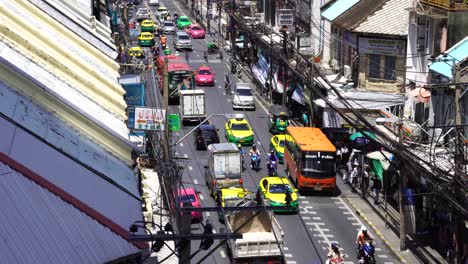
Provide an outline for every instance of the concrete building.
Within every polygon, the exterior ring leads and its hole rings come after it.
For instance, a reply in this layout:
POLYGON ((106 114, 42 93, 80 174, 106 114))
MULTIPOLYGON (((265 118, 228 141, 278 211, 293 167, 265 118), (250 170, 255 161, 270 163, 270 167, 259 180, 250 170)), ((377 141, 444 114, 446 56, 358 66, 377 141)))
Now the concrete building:
POLYGON ((137 263, 145 244, 132 243, 127 240, 129 235, 128 227, 136 221, 142 220, 141 196, 138 187, 138 180, 132 169, 134 165, 134 157, 140 150, 128 141, 128 130, 124 124, 126 104, 123 99, 124 91, 118 83, 118 64, 114 61, 117 55, 116 48, 111 39, 108 18, 102 13, 99 1, 91 1, 25 0, 7 0, 0 3, 0 135, 2 139, 0 143, 1 207, 6 208, 0 216, 2 234, 0 254, 2 258, 1 263, 101 263, 125 261, 137 263))

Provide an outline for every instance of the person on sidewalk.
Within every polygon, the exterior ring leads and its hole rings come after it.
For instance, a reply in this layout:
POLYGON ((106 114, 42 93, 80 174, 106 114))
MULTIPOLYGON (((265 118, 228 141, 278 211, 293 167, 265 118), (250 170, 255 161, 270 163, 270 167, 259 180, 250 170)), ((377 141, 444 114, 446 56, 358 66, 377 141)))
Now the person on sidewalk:
POLYGON ((360 259, 363 254, 362 248, 364 244, 370 240, 374 240, 373 239, 368 232, 366 227, 363 225, 362 225, 360 230, 357 235, 356 241, 357 247, 357 258, 360 259))
POLYGON ((351 173, 351 185, 355 188, 359 187, 359 176, 362 176, 362 167, 357 163, 353 163, 354 167, 351 173))
POLYGON ((382 188, 382 184, 380 180, 377 175, 372 175, 371 179, 373 184, 372 185, 372 190, 374 194, 374 204, 377 205, 379 204, 379 194, 382 188))

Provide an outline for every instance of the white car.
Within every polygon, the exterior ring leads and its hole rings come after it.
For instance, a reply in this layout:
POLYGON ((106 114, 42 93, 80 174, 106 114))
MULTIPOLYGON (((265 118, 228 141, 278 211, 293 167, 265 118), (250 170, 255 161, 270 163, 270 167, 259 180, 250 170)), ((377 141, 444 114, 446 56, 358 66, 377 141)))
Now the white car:
POLYGON ((159 6, 160 5, 159 0, 149 0, 148 3, 150 6, 159 6))
POLYGON ((232 93, 233 95, 232 101, 232 105, 233 109, 239 109, 237 108, 246 109, 250 109, 255 110, 256 106, 255 105, 254 98, 252 92, 252 88, 250 84, 248 83, 236 83, 234 90, 232 93))

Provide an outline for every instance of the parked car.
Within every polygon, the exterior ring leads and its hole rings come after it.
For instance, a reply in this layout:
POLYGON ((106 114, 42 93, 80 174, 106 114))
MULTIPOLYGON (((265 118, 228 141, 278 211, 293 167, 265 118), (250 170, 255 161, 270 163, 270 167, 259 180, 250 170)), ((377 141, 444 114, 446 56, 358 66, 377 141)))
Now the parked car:
POLYGON ((252 88, 250 84, 246 83, 236 83, 233 93, 232 104, 233 109, 241 108, 242 109, 250 109, 255 110, 256 106, 255 105, 254 98, 252 92, 252 88))
POLYGON ((136 13, 136 18, 138 22, 140 22, 147 19, 150 19, 150 10, 146 8, 139 8, 136 13))
POLYGON ((218 130, 214 125, 208 124, 204 124, 200 126, 195 130, 195 145, 197 150, 202 150, 206 149, 207 146, 211 144, 219 143, 220 141, 218 134, 218 130))
POLYGON ((176 30, 175 24, 171 21, 164 21, 162 26, 161 31, 164 34, 175 34, 176 30))
MULTIPOLYGON (((198 196, 196 191, 192 188, 182 188, 179 190, 179 194, 180 204, 182 207, 184 203, 187 202, 189 203, 194 207, 200 208, 201 206, 200 200, 198 196)), ((191 212, 192 222, 196 221, 201 222, 203 221, 203 216, 201 211, 197 211, 199 212, 191 212)))
POLYGON ((195 79, 196 85, 209 85, 214 86, 215 84, 215 74, 209 66, 201 66, 203 67, 199 67, 195 75, 195 79))
POLYGON ((149 0, 148 3, 150 6, 159 6, 160 5, 159 0, 149 0))
POLYGON ((177 19, 176 24, 179 29, 184 29, 186 27, 191 25, 192 23, 192 22, 189 17, 185 16, 181 16, 177 19))
POLYGON ((192 45, 191 40, 187 33, 183 31, 180 31, 176 32, 173 42, 176 50, 187 49, 192 50, 192 45))
POLYGON ((290 204, 291 208, 284 210, 275 210, 275 212, 299 212, 299 204, 297 192, 287 178, 274 176, 268 176, 260 180, 259 185, 259 189, 262 193, 266 199, 270 200, 270 206, 286 206, 286 194, 288 191, 291 196, 290 204))
POLYGON ((191 25, 185 28, 185 30, 193 39, 198 38, 202 39, 205 38, 206 34, 205 30, 198 24, 191 24, 191 25))

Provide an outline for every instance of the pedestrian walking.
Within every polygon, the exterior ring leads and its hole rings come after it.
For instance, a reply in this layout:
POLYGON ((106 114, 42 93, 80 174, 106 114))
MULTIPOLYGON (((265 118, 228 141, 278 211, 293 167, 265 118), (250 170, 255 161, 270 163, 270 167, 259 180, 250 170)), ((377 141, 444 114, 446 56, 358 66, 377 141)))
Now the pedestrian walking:
POLYGON ((372 181, 372 189, 374 196, 374 204, 377 205, 379 204, 379 195, 382 188, 382 184, 380 180, 377 175, 372 175, 371 179, 372 181))

